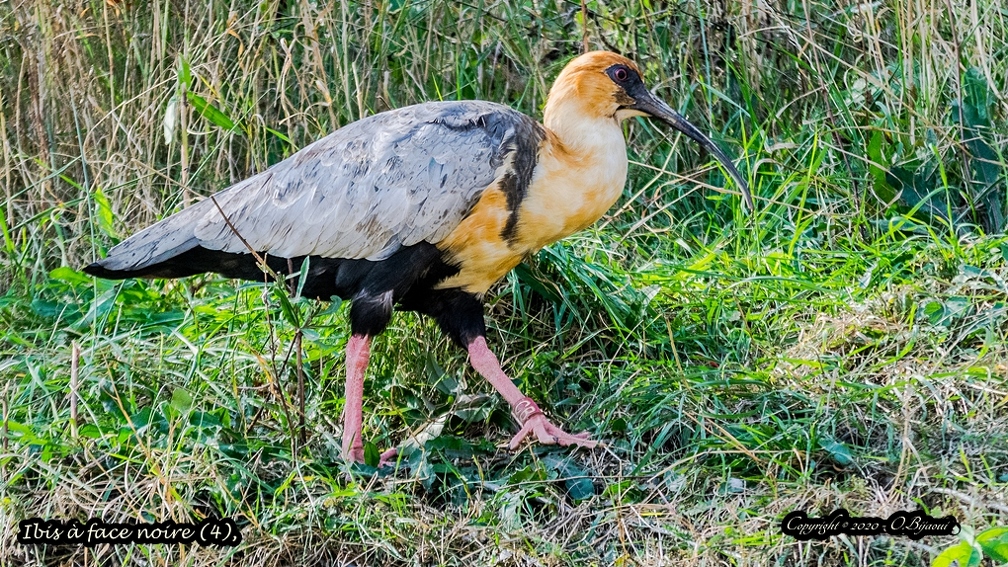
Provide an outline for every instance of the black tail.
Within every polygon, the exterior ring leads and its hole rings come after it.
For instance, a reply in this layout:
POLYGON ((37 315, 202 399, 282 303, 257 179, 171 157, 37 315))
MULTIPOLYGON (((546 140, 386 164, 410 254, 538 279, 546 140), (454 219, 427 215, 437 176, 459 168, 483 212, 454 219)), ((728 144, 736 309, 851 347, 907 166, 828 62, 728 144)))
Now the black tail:
MULTIPOLYGON (((231 253, 211 250, 198 246, 168 259, 136 269, 111 269, 105 265, 107 259, 93 263, 83 268, 84 272, 101 278, 118 280, 137 277, 152 278, 180 278, 208 272, 218 273, 226 277, 261 282, 273 282, 273 276, 261 267, 253 254, 231 253)), ((309 258, 309 271, 302 290, 302 295, 309 298, 327 300, 339 295, 336 288, 337 274, 342 264, 364 262, 359 260, 332 259, 313 256, 309 258)), ((259 257, 264 259, 272 272, 283 277, 300 271, 305 257, 287 259, 262 253, 259 257)))

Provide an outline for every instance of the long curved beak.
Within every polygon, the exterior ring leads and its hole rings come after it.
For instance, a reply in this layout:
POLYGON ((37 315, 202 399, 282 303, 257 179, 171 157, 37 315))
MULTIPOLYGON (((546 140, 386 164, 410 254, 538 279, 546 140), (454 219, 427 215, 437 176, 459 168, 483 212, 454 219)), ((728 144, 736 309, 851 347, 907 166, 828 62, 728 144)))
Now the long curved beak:
POLYGON ((755 211, 754 203, 747 184, 730 159, 713 141, 693 125, 682 115, 670 107, 664 102, 645 89, 639 89, 643 91, 632 93, 635 103, 631 108, 645 113, 664 122, 697 142, 713 155, 724 167, 740 189, 746 206, 750 212, 755 211))

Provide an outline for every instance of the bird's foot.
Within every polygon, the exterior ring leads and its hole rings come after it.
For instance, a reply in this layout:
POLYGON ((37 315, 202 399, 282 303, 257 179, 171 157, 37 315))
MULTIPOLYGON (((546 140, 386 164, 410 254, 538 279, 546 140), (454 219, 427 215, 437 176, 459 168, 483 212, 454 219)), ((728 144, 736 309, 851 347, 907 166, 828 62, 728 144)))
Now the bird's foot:
POLYGON ((512 415, 522 426, 520 430, 512 439, 509 445, 510 450, 516 449, 528 435, 534 434, 539 443, 547 445, 556 444, 563 446, 576 445, 591 449, 597 445, 596 441, 589 439, 589 432, 583 432, 576 434, 569 434, 550 422, 531 398, 525 397, 517 402, 512 410, 512 415))
MULTIPOLYGON (((382 453, 379 457, 379 462, 377 468, 381 468, 394 465, 398 456, 398 449, 392 448, 382 453)), ((365 463, 365 459, 363 446, 356 446, 345 452, 344 455, 347 460, 363 464, 365 463)))

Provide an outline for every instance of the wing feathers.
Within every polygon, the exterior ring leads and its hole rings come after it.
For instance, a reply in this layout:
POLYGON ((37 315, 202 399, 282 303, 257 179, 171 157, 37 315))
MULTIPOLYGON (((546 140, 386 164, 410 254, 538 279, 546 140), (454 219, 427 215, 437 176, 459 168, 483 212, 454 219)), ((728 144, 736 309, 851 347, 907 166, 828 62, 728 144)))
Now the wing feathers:
POLYGON ((531 119, 504 106, 486 102, 471 101, 423 104, 378 114, 346 126, 308 146, 269 169, 218 193, 214 197, 235 228, 230 227, 209 198, 148 228, 113 248, 103 263, 109 269, 141 269, 196 247, 243 254, 248 250, 235 230, 258 252, 287 258, 314 255, 330 258, 384 259, 400 248, 424 241, 435 244, 447 236, 464 218, 479 199, 480 194, 498 178, 516 145, 515 135, 542 128, 531 119))

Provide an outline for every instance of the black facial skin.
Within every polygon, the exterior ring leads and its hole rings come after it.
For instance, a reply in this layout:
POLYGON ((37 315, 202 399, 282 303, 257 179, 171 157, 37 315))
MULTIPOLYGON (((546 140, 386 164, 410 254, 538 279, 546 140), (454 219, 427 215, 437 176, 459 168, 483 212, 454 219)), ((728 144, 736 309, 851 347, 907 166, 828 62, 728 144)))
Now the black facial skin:
POLYGON ((633 108, 637 100, 650 95, 639 74, 631 68, 622 64, 615 64, 606 69, 606 73, 614 83, 620 86, 629 98, 626 102, 620 100, 621 108, 633 108))
POLYGON ((655 96, 647 89, 638 73, 624 64, 614 64, 604 71, 622 90, 616 96, 620 109, 637 110, 662 121, 691 138, 711 153, 724 167, 740 189, 746 206, 749 211, 755 210, 752 198, 746 183, 727 155, 711 140, 681 115, 655 96))

